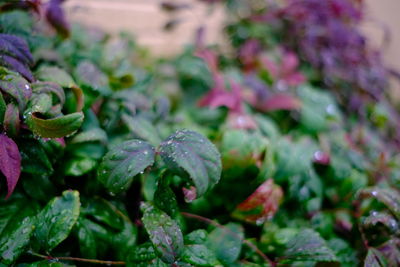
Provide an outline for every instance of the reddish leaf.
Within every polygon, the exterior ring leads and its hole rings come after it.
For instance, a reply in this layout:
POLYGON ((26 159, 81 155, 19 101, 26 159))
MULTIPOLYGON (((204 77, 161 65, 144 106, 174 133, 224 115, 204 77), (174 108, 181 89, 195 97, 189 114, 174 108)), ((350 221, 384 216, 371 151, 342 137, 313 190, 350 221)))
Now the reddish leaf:
POLYGON ((14 141, 5 135, 0 133, 0 169, 6 178, 7 179, 8 193, 6 197, 7 199, 11 195, 17 183, 20 176, 21 170, 21 157, 17 146, 14 141))
POLYGON ((197 198, 197 192, 196 187, 192 186, 188 187, 190 188, 182 188, 185 200, 185 201, 189 203, 193 201, 197 198))
POLYGON ((301 105, 301 104, 300 100, 293 96, 286 94, 277 94, 273 96, 272 96, 262 103, 260 103, 256 104, 256 108, 262 111, 267 112, 265 111, 286 110, 292 110, 299 109, 301 105))
POLYGON ((324 165, 329 165, 330 163, 330 155, 327 153, 320 151, 316 151, 314 154, 313 158, 313 162, 317 164, 324 165))
POLYGON ((18 108, 15 104, 11 103, 10 102, 7 106, 4 118, 4 120, 3 124, 4 124, 3 128, 7 135, 13 137, 18 135, 20 128, 21 124, 19 116, 19 112, 18 108))
POLYGON ((274 184, 273 180, 269 179, 257 188, 255 192, 251 195, 243 202, 237 206, 235 212, 234 210, 233 216, 239 219, 242 219, 248 222, 262 223, 266 220, 272 217, 276 212, 281 201, 283 196, 283 192, 280 186, 274 184))

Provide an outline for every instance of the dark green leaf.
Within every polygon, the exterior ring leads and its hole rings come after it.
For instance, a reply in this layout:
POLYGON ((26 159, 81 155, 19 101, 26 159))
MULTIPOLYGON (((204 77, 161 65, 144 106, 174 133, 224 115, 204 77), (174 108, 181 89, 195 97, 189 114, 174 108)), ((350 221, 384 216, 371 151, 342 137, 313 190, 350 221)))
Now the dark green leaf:
POLYGON ((367 188, 361 191, 361 196, 370 196, 375 198, 379 201, 386 205, 389 210, 398 218, 396 219, 400 219, 400 196, 399 192, 394 189, 389 188, 385 188, 371 187, 372 188, 367 188))
POLYGON ((123 227, 123 220, 121 216, 116 215, 116 208, 112 204, 105 200, 100 198, 89 199, 83 206, 82 204, 81 213, 82 215, 89 216, 96 221, 101 223, 102 225, 106 225, 115 230, 121 230, 123 227))
POLYGON ((81 255, 82 255, 89 258, 96 258, 97 256, 97 244, 94 233, 92 231, 88 222, 90 220, 82 218, 79 218, 76 224, 77 230, 77 234, 79 242, 79 247, 81 255))
POLYGON ((219 181, 221 174, 222 166, 219 152, 211 142, 201 134, 191 131, 185 130, 181 130, 172 135, 162 142, 160 149, 160 153, 167 166, 172 169, 181 172, 183 170, 188 173, 192 183, 195 185, 197 192, 197 197, 199 197, 209 190, 219 181))
POLYGON ((125 114, 121 117, 129 129, 131 131, 134 133, 135 137, 139 138, 143 140, 149 141, 152 145, 157 146, 160 144, 161 140, 158 134, 157 130, 151 122, 141 116, 135 116, 133 117, 125 114))
POLYGON ((103 130, 100 128, 93 128, 79 133, 74 136, 70 143, 73 144, 87 142, 97 142, 106 143, 108 139, 107 135, 104 130, 103 130))
POLYGON ((135 247, 129 254, 128 259, 127 261, 131 263, 149 262, 150 261, 157 258, 157 254, 154 250, 152 243, 145 243, 135 247))
POLYGON ((166 214, 160 210, 151 205, 146 203, 142 203, 141 207, 143 214, 142 221, 146 230, 150 237, 150 239, 157 254, 164 262, 168 263, 172 263, 176 261, 181 255, 184 249, 183 238, 182 233, 177 223, 173 220, 166 214))
POLYGON ((3 123, 4 118, 6 111, 6 104, 3 97, 3 95, 0 91, 0 127, 3 123))
POLYGON ((204 244, 207 240, 208 235, 207 231, 206 231, 202 229, 198 229, 188 234, 184 237, 185 243, 186 244, 188 245, 193 244, 204 244))
POLYGON ((238 224, 233 223, 229 223, 221 228, 216 228, 209 234, 209 238, 207 242, 207 246, 214 252, 218 260, 223 264, 228 265, 232 263, 237 260, 240 254, 243 240, 244 236, 244 231, 242 226, 238 224))
POLYGON ((189 245, 185 246, 185 249, 181 258, 182 260, 183 261, 194 265, 195 266, 215 266, 219 264, 219 263, 214 253, 204 245, 196 244, 192 245, 189 245))
POLYGON ((27 217, 21 221, 23 222, 19 222, 19 227, 12 232, 8 233, 2 233, 0 241, 0 252, 1 262, 7 264, 11 264, 23 253, 25 248, 28 244, 30 240, 31 235, 34 229, 34 225, 30 217, 27 217))
POLYGON ((45 251, 50 251, 60 243, 67 237, 78 218, 80 211, 80 203, 78 191, 64 191, 61 197, 57 197, 51 200, 37 216, 36 219, 36 228, 34 234, 37 241, 45 251))
POLYGON ((99 168, 98 177, 99 181, 103 183, 105 187, 113 193, 118 193, 127 189, 132 181, 133 177, 142 172, 154 163, 155 154, 155 150, 151 145, 146 142, 138 140, 130 140, 132 141, 127 141, 115 147, 105 155, 99 168))
POLYGON ((288 242, 286 250, 284 254, 284 262, 306 261, 321 262, 319 261, 327 262, 338 261, 334 253, 328 246, 323 238, 318 233, 313 230, 309 229, 305 229, 300 231, 297 235, 288 242))
POLYGON ((32 113, 26 120, 28 125, 33 132, 38 135, 45 138, 57 138, 66 136, 72 134, 78 130, 83 122, 84 116, 82 112, 78 112, 50 119, 43 119, 39 117, 37 113, 32 113))
POLYGON ((161 176, 158 181, 157 189, 156 190, 154 194, 154 205, 158 208, 165 212, 170 216, 173 218, 179 214, 178 204, 174 193, 171 189, 168 184, 167 177, 165 176, 161 176))

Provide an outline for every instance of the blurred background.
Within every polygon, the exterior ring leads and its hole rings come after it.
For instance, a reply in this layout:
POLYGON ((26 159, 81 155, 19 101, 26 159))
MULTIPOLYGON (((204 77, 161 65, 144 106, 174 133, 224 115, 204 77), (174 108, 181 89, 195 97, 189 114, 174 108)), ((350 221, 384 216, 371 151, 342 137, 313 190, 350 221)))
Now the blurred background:
MULTIPOLYGON (((86 25, 98 27, 110 33, 117 33, 121 31, 126 31, 134 34, 140 44, 149 48, 153 54, 166 56, 175 54, 182 50, 183 45, 193 41, 195 30, 203 24, 207 29, 206 42, 211 43, 223 43, 224 37, 221 30, 225 19, 222 5, 210 6, 195 0, 173 0, 169 2, 187 5, 187 8, 183 9, 177 14, 169 13, 162 10, 161 5, 164 1, 159 0, 70 0, 66 4, 69 19, 74 22, 80 22, 86 25), (165 31, 165 27, 168 22, 173 26, 173 30, 165 31)), ((384 57, 389 65, 400 68, 400 18, 398 14, 400 4, 400 0, 366 0, 367 10, 367 19, 362 29, 367 33, 373 45, 378 46, 386 45, 384 52, 384 57), (385 43, 385 31, 390 32, 388 39, 385 43)))

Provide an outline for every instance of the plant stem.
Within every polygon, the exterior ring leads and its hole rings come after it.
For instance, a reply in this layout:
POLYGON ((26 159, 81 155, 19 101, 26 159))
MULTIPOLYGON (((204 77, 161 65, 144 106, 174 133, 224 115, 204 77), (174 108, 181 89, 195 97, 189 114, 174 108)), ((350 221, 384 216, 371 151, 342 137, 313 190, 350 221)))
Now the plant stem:
POLYGON ((29 251, 29 254, 48 260, 67 261, 74 261, 90 263, 96 264, 113 265, 125 265, 126 263, 127 262, 121 261, 108 261, 93 259, 89 259, 73 257, 58 257, 48 256, 29 251))
MULTIPOLYGON (((239 235, 225 227, 218 223, 212 220, 202 216, 185 212, 181 212, 182 215, 188 218, 196 219, 205 223, 213 225, 224 230, 228 232, 239 239, 242 239, 239 235)), ((276 265, 276 262, 275 262, 270 259, 256 246, 250 242, 246 240, 243 239, 242 242, 252 249, 254 251, 260 256, 273 267, 277 266, 276 265)))

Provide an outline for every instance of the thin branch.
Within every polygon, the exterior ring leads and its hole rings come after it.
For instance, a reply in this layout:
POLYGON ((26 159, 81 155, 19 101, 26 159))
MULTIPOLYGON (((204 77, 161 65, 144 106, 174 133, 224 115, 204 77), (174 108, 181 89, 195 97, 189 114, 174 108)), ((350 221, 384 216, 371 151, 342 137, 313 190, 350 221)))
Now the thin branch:
POLYGON ((96 264, 113 265, 126 265, 126 262, 122 261, 108 261, 93 259, 89 259, 73 257, 58 257, 48 256, 29 251, 29 254, 48 260, 65 261, 74 261, 90 263, 96 264))
MULTIPOLYGON (((198 220, 222 229, 228 232, 239 239, 242 239, 239 235, 225 227, 218 223, 212 220, 202 216, 185 212, 181 212, 182 215, 188 218, 196 219, 198 220)), ((275 262, 270 259, 256 246, 252 243, 248 241, 243 239, 242 242, 252 249, 254 251, 260 256, 273 267, 277 266, 276 265, 276 262, 275 262)))

